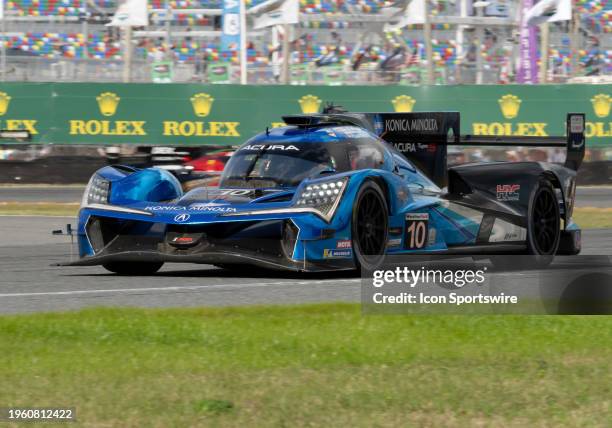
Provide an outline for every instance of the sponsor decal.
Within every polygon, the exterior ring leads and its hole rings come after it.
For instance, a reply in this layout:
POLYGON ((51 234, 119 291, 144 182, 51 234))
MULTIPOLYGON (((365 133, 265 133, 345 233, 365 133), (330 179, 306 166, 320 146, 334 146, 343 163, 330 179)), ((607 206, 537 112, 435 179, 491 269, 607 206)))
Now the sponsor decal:
POLYGON ((174 221, 177 222, 185 222, 189 220, 190 219, 190 215, 185 213, 181 214, 180 214, 174 217, 174 221))
POLYGON ((387 247, 390 248, 397 247, 401 246, 401 238, 392 238, 394 239, 389 239, 387 243, 387 247))
POLYGON ((429 213, 407 213, 405 217, 406 220, 417 220, 424 221, 429 220, 429 213))
POLYGON ((323 257, 326 258, 348 258, 352 257, 352 250, 350 249, 324 249, 323 252, 323 257))
POLYGON ((337 249, 347 249, 352 248, 352 241, 349 239, 345 239, 347 240, 338 240, 336 246, 337 249))
POLYGON ((496 185, 496 194, 497 200, 502 201, 519 201, 519 193, 521 186, 518 184, 506 184, 504 185, 496 185))
POLYGON ((188 206, 190 207, 182 206, 148 206, 144 208, 145 211, 162 212, 183 212, 187 211, 192 212, 201 212, 224 213, 232 213, 237 211, 236 208, 231 207, 224 205, 213 203, 198 203, 188 206))
POLYGON ((434 152, 437 146, 433 144, 431 145, 419 143, 394 143, 395 148, 402 152, 408 152, 413 153, 424 150, 431 151, 432 147, 434 152))
POLYGON ((434 245, 436 241, 436 230, 435 228, 431 228, 430 230, 429 228, 428 241, 428 245, 434 245))
POLYGON ((584 124, 583 117, 578 115, 573 115, 571 116, 570 117, 570 132, 573 133, 580 133, 584 132, 584 124))
POLYGON ((400 131, 405 132, 437 132, 439 128, 435 118, 430 118, 410 119, 404 118, 406 119, 389 119, 385 121, 385 130, 392 132, 400 131))
POLYGON ((189 211, 210 212, 227 213, 232 212, 236 212, 236 209, 222 204, 214 203, 198 203, 190 205, 188 209, 189 211))
POLYGON ((406 222, 405 226, 404 245, 406 249, 423 249, 427 244, 428 236, 428 231, 429 213, 409 213, 405 215, 406 222))
POLYGON ((511 231, 513 232, 506 232, 503 239, 505 241, 512 241, 520 239, 519 238, 519 234, 515 231, 511 231))
POLYGON ((164 211, 168 212, 177 211, 185 211, 187 207, 181 206, 148 206, 144 208, 144 210, 149 211, 164 211))
POLYGON ((278 150, 285 151, 300 151, 297 147, 293 145, 273 144, 250 144, 240 148, 239 150, 255 150, 259 151, 263 150, 270 151, 278 150))
POLYGON ((179 237, 175 237, 172 241, 173 243, 182 244, 190 244, 194 242, 194 240, 192 237, 180 236, 179 237))
POLYGON ((211 189, 206 192, 210 195, 219 196, 246 196, 252 194, 254 191, 251 189, 211 189))
POLYGON ((490 235, 488 239, 489 242, 507 242, 524 241, 527 235, 526 233, 526 229, 521 227, 502 220, 498 218, 496 218, 493 224, 490 235))

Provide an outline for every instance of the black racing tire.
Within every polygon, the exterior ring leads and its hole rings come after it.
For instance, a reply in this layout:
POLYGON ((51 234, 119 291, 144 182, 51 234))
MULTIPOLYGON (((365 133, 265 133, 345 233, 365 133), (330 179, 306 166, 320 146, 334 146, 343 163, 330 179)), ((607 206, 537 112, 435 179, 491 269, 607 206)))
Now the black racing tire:
POLYGON ((140 276, 151 275, 155 273, 163 266, 164 262, 111 262, 102 265, 105 269, 118 275, 131 276, 140 276))
POLYGON ((547 267, 553 260, 558 250, 561 236, 561 223, 559 205, 556 193, 550 181, 542 178, 532 192, 530 196, 527 218, 527 257, 507 257, 497 256, 491 259, 496 268, 503 270, 542 269, 547 267))
POLYGON ((355 264, 357 269, 375 270, 382 264, 386 251, 388 236, 388 205, 382 189, 377 183, 371 180, 367 180, 362 185, 358 192, 353 205, 352 224, 352 245, 355 264))
POLYGON ((529 255, 543 256, 543 258, 552 258, 557 252, 559 245, 561 233, 561 225, 559 203, 552 184, 547 179, 541 179, 538 185, 532 193, 529 204, 529 208, 527 230, 527 243, 529 255))

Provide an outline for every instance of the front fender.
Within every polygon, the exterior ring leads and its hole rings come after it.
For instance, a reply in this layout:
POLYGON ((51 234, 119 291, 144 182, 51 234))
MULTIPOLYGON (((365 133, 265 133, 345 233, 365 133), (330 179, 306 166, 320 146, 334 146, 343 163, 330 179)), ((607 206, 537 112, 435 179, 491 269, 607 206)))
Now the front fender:
POLYGON ((108 166, 97 171, 97 174, 110 181, 111 183, 109 202, 114 205, 123 205, 138 202, 157 202, 173 200, 181 197, 183 193, 180 183, 172 174, 165 170, 157 168, 150 168, 138 170, 108 166))

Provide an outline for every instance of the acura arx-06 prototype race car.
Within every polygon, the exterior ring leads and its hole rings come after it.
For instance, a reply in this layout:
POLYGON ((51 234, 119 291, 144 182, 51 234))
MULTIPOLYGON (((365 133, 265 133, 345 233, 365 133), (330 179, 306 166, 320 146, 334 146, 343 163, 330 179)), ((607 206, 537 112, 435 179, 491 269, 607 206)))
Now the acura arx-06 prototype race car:
POLYGON ((288 126, 267 130, 244 143, 229 160, 217 187, 199 187, 184 194, 176 178, 162 169, 109 166, 96 171, 85 190, 78 219, 78 239, 80 258, 70 265, 101 265, 113 272, 124 274, 151 274, 167 262, 203 263, 226 267, 242 264, 299 271, 375 268, 386 254, 531 254, 541 256, 579 253, 581 232, 572 220, 576 174, 585 150, 584 114, 568 114, 566 137, 499 137, 460 135, 460 116, 455 112, 387 113, 350 113, 333 109, 328 113, 282 117, 288 126), (492 146, 565 147, 568 155, 564 165, 539 162, 497 162, 459 165, 447 169, 446 155, 448 146, 492 146))

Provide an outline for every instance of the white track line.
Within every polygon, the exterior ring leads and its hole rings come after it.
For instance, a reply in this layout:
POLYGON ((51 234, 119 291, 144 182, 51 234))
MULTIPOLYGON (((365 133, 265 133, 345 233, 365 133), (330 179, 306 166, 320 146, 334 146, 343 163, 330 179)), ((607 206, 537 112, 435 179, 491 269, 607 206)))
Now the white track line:
POLYGON ((193 291, 197 291, 209 289, 231 289, 240 288, 263 287, 295 285, 332 285, 338 283, 358 283, 362 280, 357 278, 354 279, 320 280, 272 282, 268 282, 245 284, 216 284, 196 286, 149 287, 145 288, 111 289, 81 290, 50 292, 14 293, 10 293, 0 294, 0 298, 28 297, 85 295, 108 294, 124 294, 146 292, 153 292, 164 291, 168 292, 193 291))

